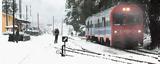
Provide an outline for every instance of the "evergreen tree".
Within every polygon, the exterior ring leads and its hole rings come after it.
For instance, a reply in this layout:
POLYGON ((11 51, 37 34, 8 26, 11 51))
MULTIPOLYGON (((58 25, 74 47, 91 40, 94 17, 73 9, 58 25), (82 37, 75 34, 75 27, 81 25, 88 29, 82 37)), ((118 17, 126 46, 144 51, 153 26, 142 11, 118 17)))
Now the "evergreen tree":
POLYGON ((149 7, 148 10, 149 18, 150 22, 149 26, 151 35, 151 41, 152 41, 150 49, 154 49, 155 48, 159 45, 160 45, 160 33, 159 35, 160 31, 160 1, 158 0, 151 0, 150 2, 149 0, 148 7, 149 7))

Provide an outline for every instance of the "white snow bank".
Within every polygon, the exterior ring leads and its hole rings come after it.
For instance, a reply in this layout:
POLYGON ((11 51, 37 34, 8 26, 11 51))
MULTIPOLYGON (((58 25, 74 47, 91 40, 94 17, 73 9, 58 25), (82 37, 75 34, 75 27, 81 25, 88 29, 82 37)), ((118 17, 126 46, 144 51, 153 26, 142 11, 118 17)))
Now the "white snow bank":
POLYGON ((144 34, 144 37, 143 44, 144 42, 143 47, 148 47, 146 46, 150 45, 151 41, 151 37, 150 34, 144 34))

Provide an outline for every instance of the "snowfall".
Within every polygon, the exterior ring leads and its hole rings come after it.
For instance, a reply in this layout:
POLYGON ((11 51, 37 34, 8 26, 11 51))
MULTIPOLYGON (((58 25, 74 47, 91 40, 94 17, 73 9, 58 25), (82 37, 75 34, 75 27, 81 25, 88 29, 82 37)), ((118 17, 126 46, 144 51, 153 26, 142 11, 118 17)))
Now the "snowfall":
MULTIPOLYGON (((101 55, 96 54, 92 53, 78 51, 76 50, 72 50, 73 52, 66 51, 65 55, 67 56, 63 57, 62 57, 60 53, 61 53, 61 47, 64 43, 60 40, 62 40, 62 35, 59 36, 58 43, 55 44, 54 41, 54 37, 52 33, 48 33, 38 36, 31 36, 31 40, 27 41, 19 41, 18 43, 14 42, 8 42, 8 35, 0 35, 0 64, 147 64, 151 63, 156 64, 160 64, 159 58, 158 55, 143 53, 140 54, 146 54, 144 55, 140 55, 132 53, 130 53, 117 49, 105 46, 104 46, 94 43, 87 41, 86 41, 84 37, 73 36, 67 35, 69 36, 69 40, 70 41, 66 42, 66 47, 81 50, 86 50, 91 52, 100 53, 101 55), (75 53, 76 52, 78 53, 75 53)), ((69 31, 65 30, 64 29, 64 33, 66 33, 69 31)), ((145 39, 150 39, 148 38, 147 38, 145 39)), ((147 42, 149 41, 147 40, 146 40, 147 42)))

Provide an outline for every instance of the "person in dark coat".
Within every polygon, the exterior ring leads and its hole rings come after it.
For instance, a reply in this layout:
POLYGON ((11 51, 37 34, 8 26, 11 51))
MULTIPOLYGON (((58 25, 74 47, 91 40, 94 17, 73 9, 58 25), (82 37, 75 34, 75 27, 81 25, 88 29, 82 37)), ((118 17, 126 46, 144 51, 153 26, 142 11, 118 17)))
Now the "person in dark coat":
POLYGON ((71 36, 73 36, 73 32, 71 32, 71 36))
POLYGON ((57 43, 59 32, 58 28, 57 30, 56 28, 54 32, 55 36, 55 40, 54 43, 57 43))
POLYGON ((16 34, 16 40, 15 38, 17 44, 19 40, 19 29, 17 29, 16 34))

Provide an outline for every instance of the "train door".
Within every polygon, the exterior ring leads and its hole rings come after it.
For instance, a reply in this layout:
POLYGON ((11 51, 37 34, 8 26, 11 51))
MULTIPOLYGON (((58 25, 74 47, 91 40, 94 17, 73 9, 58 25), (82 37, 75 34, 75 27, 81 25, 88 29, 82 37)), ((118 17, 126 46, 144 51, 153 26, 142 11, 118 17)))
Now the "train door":
POLYGON ((104 34, 103 38, 104 42, 103 40, 104 44, 104 45, 108 45, 106 44, 110 42, 106 42, 108 41, 107 36, 108 38, 107 33, 106 29, 107 31, 106 25, 106 21, 105 17, 102 17, 103 29, 103 36, 104 34))
POLYGON ((106 24, 105 17, 102 17, 103 26, 104 28, 103 29, 104 35, 108 34, 106 32, 106 24))
POLYGON ((98 43, 100 43, 100 20, 98 19, 97 31, 98 39, 98 43))
POLYGON ((93 36, 93 32, 92 29, 93 31, 92 21, 91 19, 90 24, 90 32, 91 30, 90 34, 91 32, 91 36, 93 36))
POLYGON ((87 35, 89 35, 89 20, 87 23, 87 35))
POLYGON ((98 33, 96 34, 100 35, 100 31, 99 30, 100 26, 100 22, 98 18, 98 26, 97 27, 98 33))

